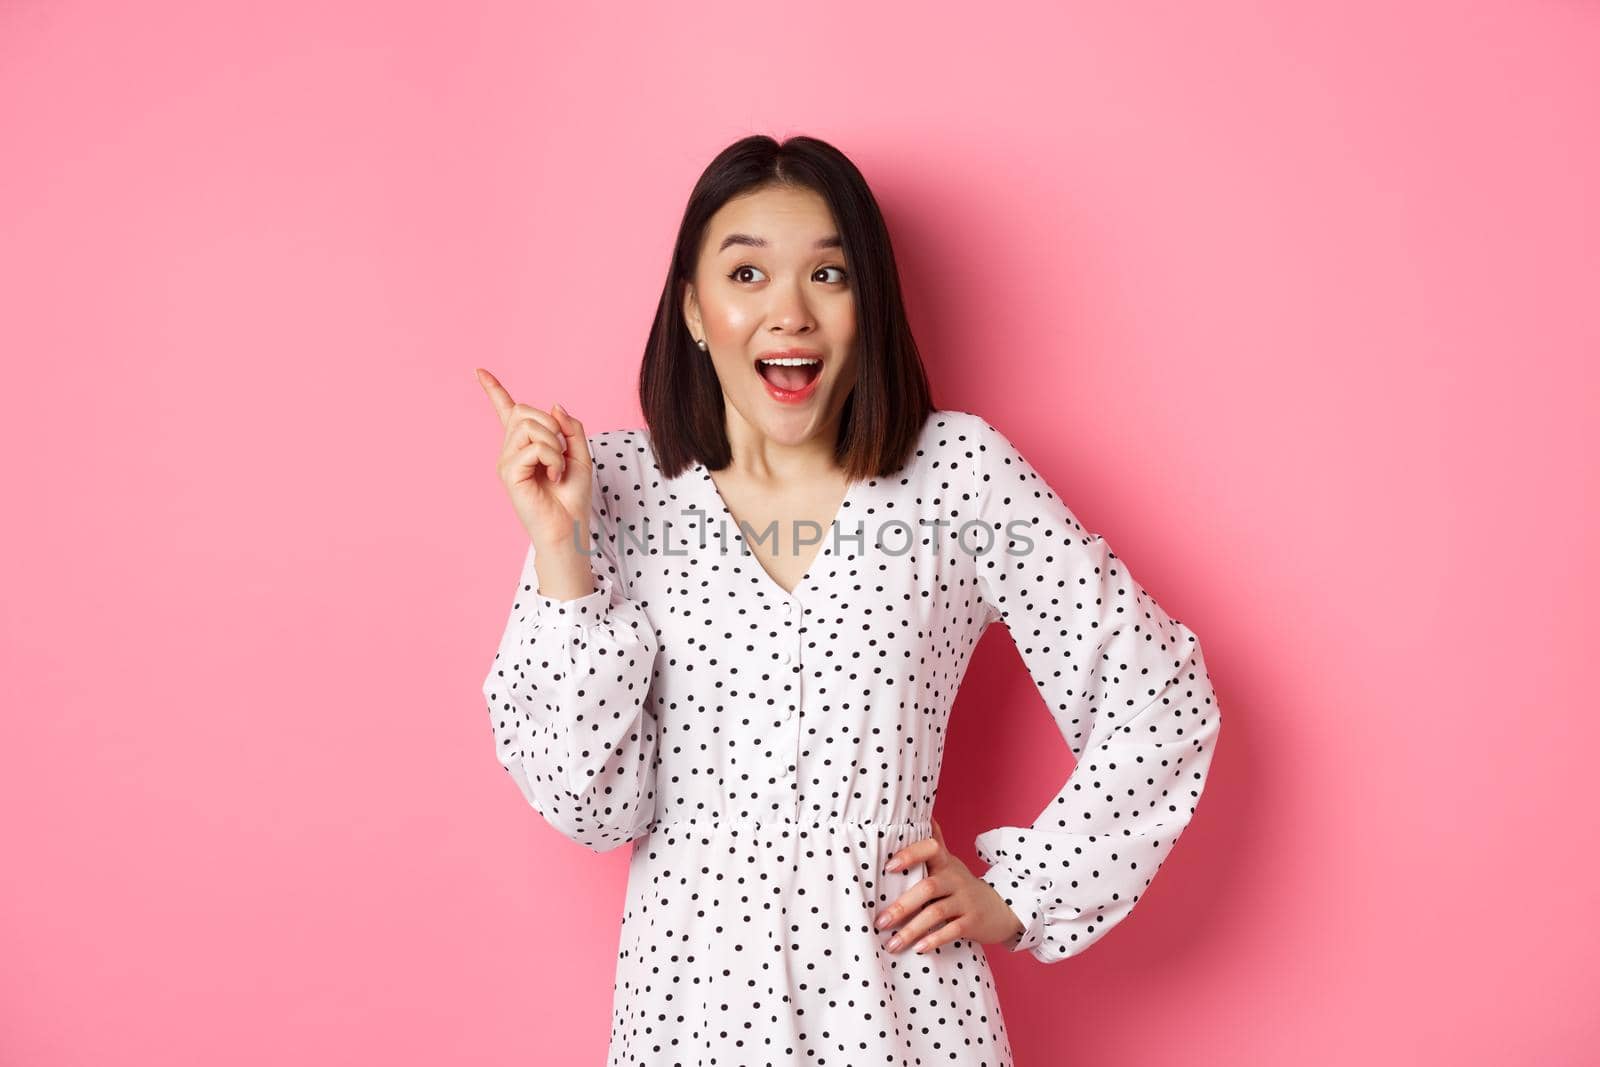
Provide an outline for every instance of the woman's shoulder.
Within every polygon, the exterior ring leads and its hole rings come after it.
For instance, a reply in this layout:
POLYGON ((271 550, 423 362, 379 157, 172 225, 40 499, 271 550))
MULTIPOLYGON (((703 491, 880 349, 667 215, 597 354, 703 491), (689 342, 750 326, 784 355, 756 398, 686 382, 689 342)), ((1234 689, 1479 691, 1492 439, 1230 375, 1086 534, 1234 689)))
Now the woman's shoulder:
POLYGON ((623 427, 591 433, 588 436, 591 452, 596 454, 598 449, 604 449, 625 455, 631 453, 636 454, 648 441, 648 430, 643 427, 623 427))
POLYGON ((949 469, 966 469, 982 483, 1003 473, 1028 478, 1037 476, 1011 437, 982 415, 965 410, 941 409, 932 413, 926 423, 918 451, 924 462, 931 458, 949 469))
POLYGON ((615 476, 636 475, 655 467, 654 454, 650 447, 647 429, 642 427, 621 427, 587 434, 589 449, 597 471, 605 480, 615 476))
POLYGON ((924 426, 919 450, 924 454, 947 454, 953 451, 974 459, 983 452, 993 448, 996 442, 1005 440, 1003 435, 984 417, 974 412, 957 409, 935 409, 928 417, 924 426))
POLYGON ((983 450, 1011 450, 1017 447, 1007 433, 982 415, 964 410, 940 409, 930 415, 924 433, 939 432, 946 441, 952 436, 965 443, 973 444, 983 450))
POLYGON ((976 434, 991 428, 981 415, 972 412, 958 409, 936 409, 929 414, 924 427, 925 434, 934 432, 976 434))

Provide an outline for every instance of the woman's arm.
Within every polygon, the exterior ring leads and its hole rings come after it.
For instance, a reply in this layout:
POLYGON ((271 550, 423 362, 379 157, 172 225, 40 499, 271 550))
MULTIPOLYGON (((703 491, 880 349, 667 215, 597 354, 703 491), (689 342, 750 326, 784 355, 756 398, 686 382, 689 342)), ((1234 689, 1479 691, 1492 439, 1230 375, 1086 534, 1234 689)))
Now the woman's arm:
POLYGON ((654 817, 657 720, 646 704, 657 648, 656 634, 640 604, 624 596, 612 532, 600 485, 594 484, 589 524, 594 591, 567 601, 540 595, 534 550, 530 544, 509 618, 484 687, 498 758, 529 804, 562 834, 596 852, 609 851, 644 834, 654 817))
POLYGON ((975 416, 975 497, 978 517, 995 533, 992 549, 976 558, 982 610, 1005 624, 1077 763, 1062 788, 1029 827, 1001 826, 977 835, 976 851, 989 868, 982 876, 1007 901, 1024 926, 1009 948, 1051 963, 1082 952, 1127 916, 1190 821, 1206 780, 1220 728, 1220 712, 1195 633, 1167 615, 1099 535, 1087 531, 1009 440, 985 421, 975 416))

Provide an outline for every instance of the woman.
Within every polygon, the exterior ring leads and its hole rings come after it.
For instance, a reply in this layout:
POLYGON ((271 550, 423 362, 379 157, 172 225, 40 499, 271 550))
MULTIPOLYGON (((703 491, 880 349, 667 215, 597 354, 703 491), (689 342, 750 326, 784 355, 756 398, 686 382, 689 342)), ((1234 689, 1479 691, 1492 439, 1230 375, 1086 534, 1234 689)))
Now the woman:
POLYGON ((488 371, 477 372, 506 430, 498 469, 531 542, 509 621, 484 687, 500 760, 530 805, 563 834, 598 852, 633 842, 615 988, 609 1064, 1011 1064, 1011 1050, 982 943, 1000 943, 1049 963, 1084 951, 1129 913, 1193 813, 1212 757, 1221 718, 1194 633, 1161 610, 1099 536, 1086 530, 1004 435, 976 414, 935 408, 902 305, 889 237, 865 180, 843 154, 815 138, 737 141, 713 161, 691 195, 638 381, 646 427, 587 434, 571 413, 516 403, 488 371), (1030 827, 996 827, 976 837, 981 876, 950 851, 932 814, 951 704, 977 640, 992 621, 1004 621, 1078 764, 1059 794, 1030 827))

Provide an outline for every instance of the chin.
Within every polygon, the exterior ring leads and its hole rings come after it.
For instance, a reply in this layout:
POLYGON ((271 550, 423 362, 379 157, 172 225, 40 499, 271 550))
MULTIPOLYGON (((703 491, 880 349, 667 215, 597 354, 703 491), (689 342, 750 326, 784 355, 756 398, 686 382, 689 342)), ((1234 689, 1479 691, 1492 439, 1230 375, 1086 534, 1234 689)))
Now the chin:
POLYGON ((759 417, 755 422, 765 436, 774 442, 786 445, 802 444, 816 435, 827 411, 826 398, 815 398, 813 402, 787 410, 765 395, 754 398, 759 417))

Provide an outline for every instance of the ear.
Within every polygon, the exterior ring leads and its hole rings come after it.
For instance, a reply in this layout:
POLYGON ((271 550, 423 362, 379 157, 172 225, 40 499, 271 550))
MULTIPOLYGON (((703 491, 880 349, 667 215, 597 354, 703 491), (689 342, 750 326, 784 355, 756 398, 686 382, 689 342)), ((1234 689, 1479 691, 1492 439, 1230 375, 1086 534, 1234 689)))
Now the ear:
POLYGON ((682 311, 686 325, 694 337, 703 337, 703 332, 697 298, 694 289, 693 282, 687 282, 684 288, 682 311))

